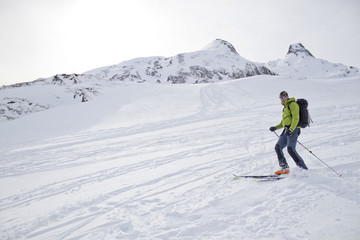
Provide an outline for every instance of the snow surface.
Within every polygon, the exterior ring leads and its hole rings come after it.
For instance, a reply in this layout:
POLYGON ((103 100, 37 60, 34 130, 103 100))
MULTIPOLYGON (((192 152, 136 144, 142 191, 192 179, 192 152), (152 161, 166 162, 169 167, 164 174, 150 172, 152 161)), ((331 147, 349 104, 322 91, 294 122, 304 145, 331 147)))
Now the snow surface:
POLYGON ((123 82, 104 85, 97 97, 87 102, 75 101, 60 105, 13 120, 0 122, 0 239, 208 239, 358 239, 360 232, 360 101, 359 97, 360 77, 331 79, 301 79, 290 77, 264 75, 219 83, 195 85, 140 84, 123 82), (340 178, 301 146, 297 148, 310 170, 305 172, 299 171, 286 152, 292 173, 286 179, 272 182, 258 182, 250 179, 234 180, 231 174, 269 174, 278 168, 274 147, 277 137, 267 129, 280 121, 282 110, 278 96, 281 90, 287 90, 291 96, 307 99, 314 124, 309 128, 303 129, 299 140, 344 177, 340 178))

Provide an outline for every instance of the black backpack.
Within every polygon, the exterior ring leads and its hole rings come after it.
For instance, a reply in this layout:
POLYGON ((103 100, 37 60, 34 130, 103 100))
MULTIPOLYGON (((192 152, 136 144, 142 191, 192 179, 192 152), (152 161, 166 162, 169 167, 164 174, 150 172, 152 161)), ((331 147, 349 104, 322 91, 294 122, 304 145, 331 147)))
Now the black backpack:
MULTIPOLYGON (((306 128, 308 125, 310 128, 310 122, 312 122, 312 120, 309 113, 308 108, 308 101, 305 99, 297 99, 296 102, 299 106, 299 114, 300 120, 299 118, 298 126, 302 128, 306 128)), ((291 114, 291 111, 290 112, 291 114)))

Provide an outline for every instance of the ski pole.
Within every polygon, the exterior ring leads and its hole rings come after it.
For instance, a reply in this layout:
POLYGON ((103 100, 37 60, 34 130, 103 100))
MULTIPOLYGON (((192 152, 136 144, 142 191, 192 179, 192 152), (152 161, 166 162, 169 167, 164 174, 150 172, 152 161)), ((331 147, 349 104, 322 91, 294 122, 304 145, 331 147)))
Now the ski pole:
MULTIPOLYGON (((337 172, 331 167, 326 163, 318 157, 310 150, 305 146, 297 140, 298 143, 308 151, 319 160, 330 169, 336 173, 339 177, 343 178, 342 175, 343 174, 340 174, 337 172)), ((278 138, 279 136, 274 130, 274 134, 275 133, 278 138)))

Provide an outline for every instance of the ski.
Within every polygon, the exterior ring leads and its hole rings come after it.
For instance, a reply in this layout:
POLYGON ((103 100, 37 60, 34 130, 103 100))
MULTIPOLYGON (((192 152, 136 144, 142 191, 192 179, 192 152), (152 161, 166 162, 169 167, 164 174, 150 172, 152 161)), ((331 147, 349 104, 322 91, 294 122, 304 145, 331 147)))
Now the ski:
POLYGON ((278 175, 237 175, 233 174, 234 178, 251 178, 259 180, 270 180, 268 181, 275 180, 279 180, 285 178, 284 176, 278 175))

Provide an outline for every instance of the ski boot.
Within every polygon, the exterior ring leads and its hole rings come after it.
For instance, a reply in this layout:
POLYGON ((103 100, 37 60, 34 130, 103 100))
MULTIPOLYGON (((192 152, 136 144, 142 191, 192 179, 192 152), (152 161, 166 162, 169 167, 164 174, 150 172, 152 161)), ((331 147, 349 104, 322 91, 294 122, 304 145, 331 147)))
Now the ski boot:
POLYGON ((283 168, 279 169, 279 170, 275 172, 275 175, 289 174, 290 173, 290 169, 288 168, 283 168))

